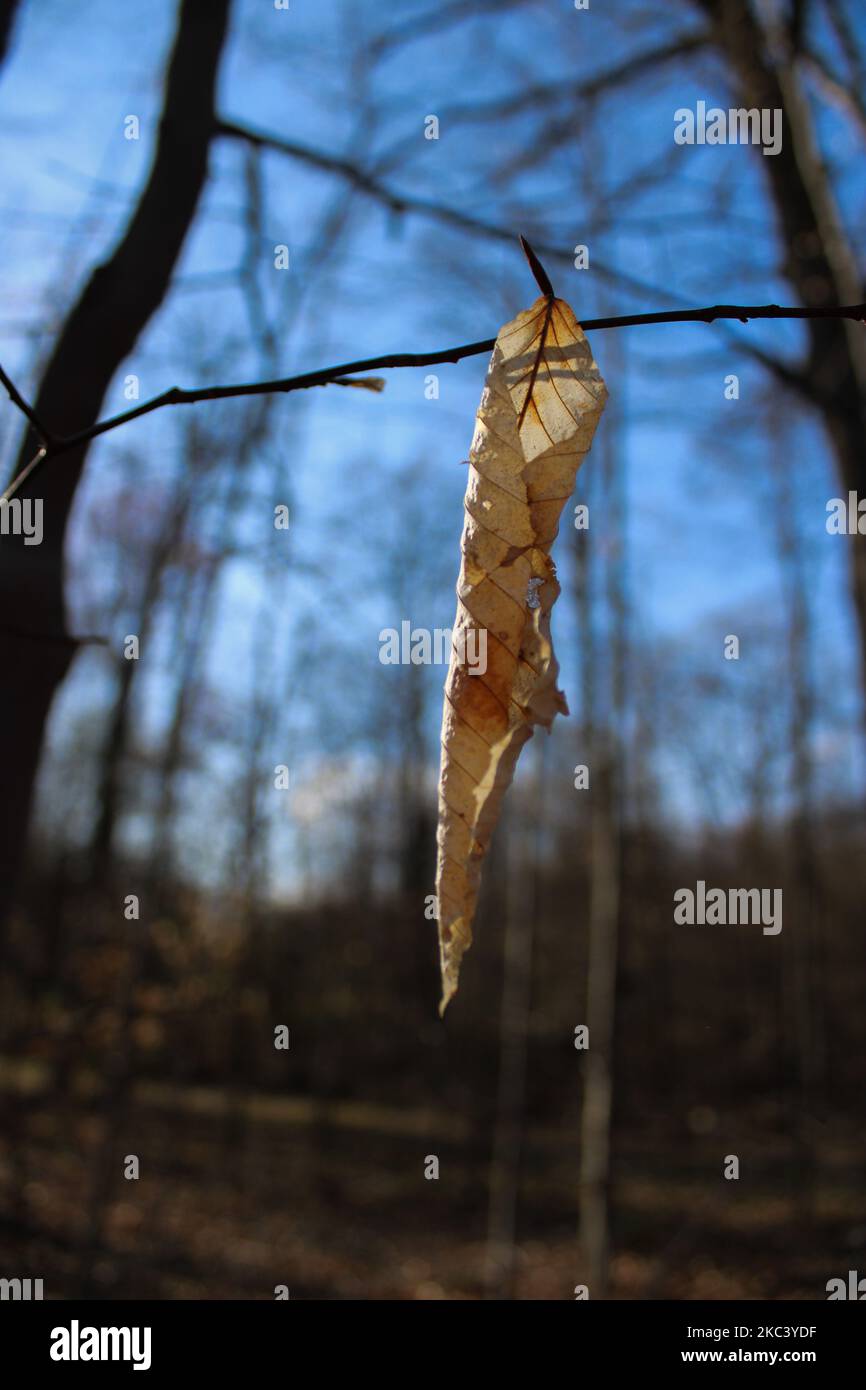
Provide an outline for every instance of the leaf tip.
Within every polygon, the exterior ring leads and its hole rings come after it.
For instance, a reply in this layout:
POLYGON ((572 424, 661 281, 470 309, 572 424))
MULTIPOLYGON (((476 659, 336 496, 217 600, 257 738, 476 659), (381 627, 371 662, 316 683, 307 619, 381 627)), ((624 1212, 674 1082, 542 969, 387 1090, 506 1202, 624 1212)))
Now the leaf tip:
POLYGON ((550 280, 543 266, 526 238, 520 233, 519 238, 521 247, 532 271, 537 284, 547 298, 552 299, 556 297, 550 280))

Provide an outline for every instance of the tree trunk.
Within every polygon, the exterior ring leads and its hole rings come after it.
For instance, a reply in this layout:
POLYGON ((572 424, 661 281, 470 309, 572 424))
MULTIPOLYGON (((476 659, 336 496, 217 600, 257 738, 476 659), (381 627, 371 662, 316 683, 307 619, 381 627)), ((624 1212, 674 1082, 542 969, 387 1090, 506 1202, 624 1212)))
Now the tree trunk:
POLYGON ((518 1209, 526 1116, 526 1083, 531 1011, 534 924, 538 909, 540 843, 543 833, 545 746, 539 742, 534 749, 533 779, 520 801, 513 800, 506 827, 506 865, 505 932, 503 946, 503 977, 499 1031, 499 1075, 489 1185, 485 1282, 490 1298, 513 1299, 515 1295, 518 1209))
POLYGON ((585 1021, 589 1031, 589 1047, 584 1058, 579 1185, 579 1243, 591 1298, 607 1297, 610 1244, 610 1177, 614 1110, 615 1032, 621 921, 623 764, 628 621, 625 574, 625 457, 620 446, 618 419, 614 413, 609 420, 601 447, 603 472, 598 469, 587 481, 594 495, 591 526, 578 542, 576 578, 577 611, 583 664, 583 732, 590 774, 590 804, 588 944, 585 1021), (598 556, 595 526, 602 525, 607 544, 598 556), (590 550, 592 544, 597 559, 593 566, 590 550), (598 630, 603 613, 606 625, 598 630), (603 477, 604 491, 596 484, 603 477))
POLYGON ((13 29, 16 21, 17 12, 19 8, 20 0, 0 0, 0 64, 4 61, 8 53, 13 29))
MULTIPOLYGON (((812 114, 799 78, 794 38, 777 23, 764 28, 747 0, 699 0, 699 6, 709 17, 717 47, 726 60, 740 101, 745 107, 783 111, 783 144, 777 155, 758 158, 769 184, 787 254, 783 270, 805 306, 820 307, 835 302, 859 302, 863 296, 862 283, 816 138, 812 114)), ((866 340, 862 325, 835 320, 815 320, 808 323, 809 355, 806 371, 814 401, 819 406, 835 458, 842 488, 866 495, 866 453, 862 447, 866 429, 866 340)), ((860 640, 861 668, 866 682, 866 537, 855 535, 849 539, 852 589, 860 640)))
MULTIPOLYGON (((73 434, 96 423, 110 382, 165 297, 207 176, 208 153, 214 127, 214 90, 219 59, 226 32, 230 0, 183 0, 168 75, 155 157, 146 187, 124 235, 108 260, 96 268, 68 318, 44 374, 34 406, 39 416, 55 434, 73 434)), ((4 536, 0 545, 0 665, 7 676, 0 692, 0 760, 4 773, 0 831, 0 922, 8 915, 27 842, 27 829, 44 730, 54 696, 70 665, 76 644, 65 634, 63 555, 65 533, 89 448, 85 445, 58 458, 22 487, 20 497, 43 497, 43 540, 40 546, 24 547, 22 537, 4 536)), ((28 429, 16 464, 16 475, 35 453, 39 443, 28 429)))

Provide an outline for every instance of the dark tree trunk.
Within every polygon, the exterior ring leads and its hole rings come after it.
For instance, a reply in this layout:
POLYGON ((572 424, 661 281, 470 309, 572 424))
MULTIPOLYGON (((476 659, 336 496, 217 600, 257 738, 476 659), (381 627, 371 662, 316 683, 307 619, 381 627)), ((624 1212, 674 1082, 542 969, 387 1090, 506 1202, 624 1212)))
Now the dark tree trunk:
MULTIPOLYGON (((859 302, 863 297, 863 286, 816 140, 811 113, 797 71, 796 36, 779 28, 765 29, 748 0, 699 0, 698 6, 710 19, 716 46, 725 58, 739 102, 746 107, 783 111, 783 144, 777 155, 758 158, 770 188, 786 252, 784 271, 805 306, 819 307, 836 302, 859 302)), ((808 323, 809 355, 806 369, 813 398, 821 411, 843 490, 866 496, 866 341, 862 325, 835 320, 813 320, 808 323)), ((866 538, 855 535, 849 539, 852 590, 860 640, 861 666, 866 682, 866 538)))
MULTIPOLYGON (((213 132, 216 73, 227 27, 230 0, 182 0, 167 80, 155 157, 147 183, 126 231, 108 261, 96 268, 70 313, 42 379, 34 408, 52 432, 63 435, 82 431, 97 421, 108 386, 166 295, 207 175, 208 153, 213 132)), ((23 485, 20 496, 44 499, 42 545, 25 548, 20 537, 4 536, 0 542, 0 666, 5 678, 0 689, 0 765, 4 771, 0 815, 0 922, 9 911, 27 842, 27 829, 44 730, 54 696, 69 667, 76 645, 65 636, 63 549, 66 530, 87 454, 87 445, 63 455, 23 485)), ((28 430, 15 468, 18 473, 37 450, 37 440, 28 430)))
POLYGON ((12 34, 20 4, 20 0, 0 0, 0 64, 4 61, 8 53, 12 34))

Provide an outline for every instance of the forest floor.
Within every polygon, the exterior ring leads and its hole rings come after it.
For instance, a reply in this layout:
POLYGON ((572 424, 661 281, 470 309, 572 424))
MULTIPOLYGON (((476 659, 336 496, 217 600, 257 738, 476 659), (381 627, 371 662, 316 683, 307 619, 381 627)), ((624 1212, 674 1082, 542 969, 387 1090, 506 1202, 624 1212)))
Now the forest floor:
MULTIPOLYGON (((577 1236, 576 1139, 570 1129, 529 1128, 525 1141, 511 1282, 491 1288, 486 1279, 489 1147, 455 1115, 267 1095, 247 1096, 216 1088, 136 1084, 128 1102, 108 1113, 79 1075, 64 1095, 45 1102, 45 1075, 8 1064, 0 1069, 0 1089, 8 1110, 0 1154, 0 1275, 44 1279, 46 1298, 273 1299, 276 1285, 286 1285, 293 1299, 475 1299, 497 1294, 518 1299, 570 1299, 583 1279, 577 1236), (139 1178, 127 1181, 122 1174, 129 1154, 139 1160, 139 1178), (439 1158, 439 1180, 424 1178, 426 1159, 439 1158)), ((617 1136, 612 1197, 613 1237, 609 1297, 627 1299, 825 1299, 827 1280, 866 1266, 866 1225, 855 1137, 830 1124, 822 1137, 820 1170, 811 1174, 796 1148, 774 1133, 758 1133, 752 1116, 740 1182, 723 1180, 720 1142, 711 1135, 672 1147, 657 1124, 617 1136)))

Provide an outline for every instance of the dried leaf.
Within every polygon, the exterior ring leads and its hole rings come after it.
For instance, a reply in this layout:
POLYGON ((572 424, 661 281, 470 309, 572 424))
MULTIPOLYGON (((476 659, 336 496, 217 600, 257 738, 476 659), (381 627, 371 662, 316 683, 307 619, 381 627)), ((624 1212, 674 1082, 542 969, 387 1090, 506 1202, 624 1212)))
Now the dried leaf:
POLYGON ((364 377, 360 378, 346 377, 334 377, 332 383, 342 386, 356 388, 378 393, 384 392, 386 384, 385 379, 378 377, 364 377))
POLYGON ((568 713, 564 695, 555 687, 559 671, 550 636, 550 611, 560 592, 550 551, 564 507, 603 410, 607 392, 587 342, 570 306, 561 300, 543 296, 499 331, 485 382, 470 453, 452 655, 445 690, 439 796, 437 894, 442 986, 441 1014, 456 991, 462 955, 470 945, 482 863, 522 746, 540 723, 549 729, 557 712, 568 713))

